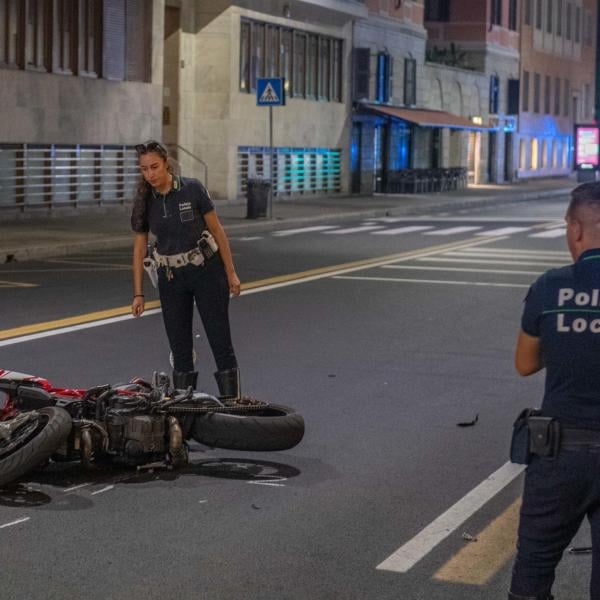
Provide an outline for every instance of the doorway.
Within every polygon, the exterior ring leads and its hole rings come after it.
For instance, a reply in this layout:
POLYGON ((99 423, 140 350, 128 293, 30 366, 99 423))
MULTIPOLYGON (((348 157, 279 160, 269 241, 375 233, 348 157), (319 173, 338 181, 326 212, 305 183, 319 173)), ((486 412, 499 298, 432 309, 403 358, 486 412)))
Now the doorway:
POLYGON ((358 122, 354 122, 352 128, 351 151, 351 193, 361 193, 361 175, 362 153, 362 123, 358 122))
POLYGON ((488 182, 492 183, 496 182, 496 172, 497 140, 497 136, 496 132, 490 132, 488 135, 488 182))
POLYGON ((510 131, 505 134, 505 141, 504 164, 504 179, 507 183, 513 181, 513 135, 510 131))
POLYGON ((374 184, 374 191, 377 193, 383 193, 385 190, 387 177, 386 173, 387 157, 387 148, 388 128, 386 123, 378 123, 375 125, 374 136, 374 175, 375 179, 374 184))

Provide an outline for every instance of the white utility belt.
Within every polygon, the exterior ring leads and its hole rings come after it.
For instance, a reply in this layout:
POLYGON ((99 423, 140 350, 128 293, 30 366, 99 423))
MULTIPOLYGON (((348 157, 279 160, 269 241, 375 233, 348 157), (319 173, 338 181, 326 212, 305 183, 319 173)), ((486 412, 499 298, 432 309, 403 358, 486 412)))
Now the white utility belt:
POLYGON ((205 260, 204 254, 202 252, 199 248, 195 248, 187 252, 170 255, 161 255, 155 250, 153 250, 153 257, 159 266, 170 268, 176 268, 185 266, 189 264, 200 266, 204 264, 205 260))

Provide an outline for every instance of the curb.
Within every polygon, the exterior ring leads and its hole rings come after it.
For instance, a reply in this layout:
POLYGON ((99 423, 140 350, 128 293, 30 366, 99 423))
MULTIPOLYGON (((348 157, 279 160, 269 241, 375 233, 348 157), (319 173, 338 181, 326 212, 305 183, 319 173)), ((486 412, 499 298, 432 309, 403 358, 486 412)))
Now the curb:
MULTIPOLYGON (((422 206, 397 206, 334 212, 322 215, 314 214, 304 216, 284 218, 276 218, 255 222, 227 223, 227 217, 222 218, 227 234, 261 233, 280 228, 284 229, 318 223, 390 216, 414 216, 467 208, 475 208, 493 205, 497 206, 535 200, 555 198, 569 195, 573 188, 562 188, 551 190, 541 190, 510 196, 506 194, 495 196, 474 198, 469 200, 444 200, 438 203, 426 204, 422 206)), ((22 247, 0 250, 0 263, 6 263, 62 256, 91 251, 112 249, 131 245, 132 237, 128 236, 107 237, 101 240, 51 244, 26 248, 22 247)), ((415 196, 397 196, 398 200, 405 198, 419 202, 415 196)))

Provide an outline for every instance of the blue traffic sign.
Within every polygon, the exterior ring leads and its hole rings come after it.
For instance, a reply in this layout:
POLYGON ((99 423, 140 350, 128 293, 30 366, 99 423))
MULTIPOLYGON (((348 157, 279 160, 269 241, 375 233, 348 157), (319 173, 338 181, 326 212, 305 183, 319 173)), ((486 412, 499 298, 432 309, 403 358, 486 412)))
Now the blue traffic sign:
POLYGON ((285 105, 284 78, 257 78, 257 106, 281 106, 285 105))

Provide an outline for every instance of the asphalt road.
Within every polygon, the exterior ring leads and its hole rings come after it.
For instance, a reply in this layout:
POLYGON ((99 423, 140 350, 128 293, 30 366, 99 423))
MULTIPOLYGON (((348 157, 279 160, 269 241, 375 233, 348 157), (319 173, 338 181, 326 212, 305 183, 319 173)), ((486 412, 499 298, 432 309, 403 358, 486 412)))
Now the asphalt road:
MULTIPOLYGON (((307 231, 279 230, 231 240, 241 280, 251 286, 231 304, 232 327, 246 393, 296 407, 306 418, 307 436, 297 448, 281 453, 239 453, 193 445, 192 464, 181 473, 138 474, 120 468, 89 474, 72 465, 56 465, 0 492, 0 537, 4 549, 1 599, 59 599, 192 598, 211 600, 362 600, 504 598, 510 575, 521 481, 518 470, 506 464, 511 424, 520 409, 540 402, 543 377, 521 379, 513 372, 512 355, 524 294, 539 272, 568 261, 561 226, 565 200, 405 219, 377 219, 307 231), (478 415, 473 427, 456 427, 478 415)), ((129 249, 0 267, 1 293, 0 367, 46 376, 58 386, 87 386, 168 369, 168 348, 157 312, 136 320, 101 312, 126 306, 130 300, 129 249), (47 322, 69 318, 61 331, 47 322)), ((586 599, 590 557, 566 555, 557 576, 556 598, 586 599)), ((199 327, 197 345, 200 387, 214 393, 212 360, 199 327)), ((583 529, 574 544, 588 545, 590 532, 583 529)))

